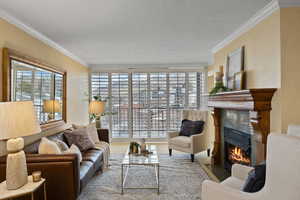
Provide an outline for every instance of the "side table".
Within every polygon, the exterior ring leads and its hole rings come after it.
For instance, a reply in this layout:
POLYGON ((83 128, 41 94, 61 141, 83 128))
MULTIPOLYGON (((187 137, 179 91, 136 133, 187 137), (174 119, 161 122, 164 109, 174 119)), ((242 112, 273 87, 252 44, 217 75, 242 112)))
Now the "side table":
POLYGON ((7 190, 6 183, 6 181, 0 183, 0 200, 12 199, 18 197, 23 196, 29 194, 31 194, 31 200, 34 200, 34 192, 38 189, 43 186, 44 194, 44 200, 47 200, 46 189, 46 183, 45 179, 42 178, 41 181, 37 182, 33 182, 32 177, 33 176, 28 176, 28 183, 20 188, 15 190, 7 190))
POLYGON ((100 140, 105 142, 110 143, 109 140, 109 130, 107 129, 97 129, 98 136, 100 140))

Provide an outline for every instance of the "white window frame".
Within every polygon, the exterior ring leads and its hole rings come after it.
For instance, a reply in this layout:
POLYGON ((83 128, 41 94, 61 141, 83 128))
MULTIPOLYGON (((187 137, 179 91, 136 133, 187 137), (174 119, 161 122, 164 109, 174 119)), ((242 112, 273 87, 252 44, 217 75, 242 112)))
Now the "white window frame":
MULTIPOLYGON (((207 71, 206 67, 199 68, 201 67, 186 69, 173 69, 165 70, 167 69, 151 71, 153 70, 141 69, 138 70, 134 69, 127 69, 125 70, 120 68, 116 69, 108 68, 102 68, 100 71, 99 68, 91 68, 89 84, 90 88, 90 99, 92 99, 92 95, 91 86, 92 85, 91 78, 91 73, 108 73, 109 87, 109 96, 111 96, 112 87, 111 84, 111 73, 128 73, 129 99, 129 109, 128 128, 129 128, 128 132, 129 138, 112 138, 112 132, 110 131, 110 138, 112 142, 127 142, 133 140, 133 122, 132 101, 132 73, 148 73, 148 78, 147 80, 149 88, 150 86, 150 73, 154 73, 161 72, 167 73, 167 84, 168 98, 169 98, 169 73, 178 73, 183 72, 187 73, 192 72, 199 72, 204 73, 203 80, 204 85, 203 87, 204 93, 202 94, 197 106, 199 107, 193 109, 200 109, 207 110, 204 99, 207 94, 207 71)), ((150 142, 163 142, 167 141, 167 138, 144 138, 150 142)), ((188 88, 186 88, 185 96, 185 108, 189 98, 188 92, 188 88)), ((112 116, 109 116, 109 129, 112 130, 112 116)), ((112 111, 112 101, 108 101, 109 107, 108 111, 112 111)), ((167 124, 167 128, 170 128, 170 123, 169 114, 168 115, 167 124)), ((169 99, 168 99, 168 103, 167 110, 168 113, 170 112, 169 99)), ((197 97, 200 92, 197 88, 197 97)), ((148 87, 148 93, 151 92, 148 87)), ((147 95, 148 100, 149 102, 149 95, 147 95)), ((186 80, 188 77, 186 74, 186 80)))

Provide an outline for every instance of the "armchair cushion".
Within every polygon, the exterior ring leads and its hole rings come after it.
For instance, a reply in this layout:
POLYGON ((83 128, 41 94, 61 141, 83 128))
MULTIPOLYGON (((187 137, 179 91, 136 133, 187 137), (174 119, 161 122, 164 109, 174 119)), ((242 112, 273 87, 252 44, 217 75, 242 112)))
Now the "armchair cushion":
POLYGON ((169 142, 170 144, 184 148, 190 148, 191 146, 191 139, 190 137, 182 136, 178 136, 176 137, 175 137, 169 140, 169 142))
POLYGON ((195 121, 185 119, 181 121, 183 122, 182 123, 179 136, 186 136, 190 137, 192 135, 198 134, 202 133, 204 128, 204 124, 205 122, 201 120, 202 121, 195 121))
POLYGON ((230 177, 228 178, 221 183, 223 185, 230 186, 228 187, 233 188, 240 191, 242 190, 245 182, 242 180, 235 177, 230 177))

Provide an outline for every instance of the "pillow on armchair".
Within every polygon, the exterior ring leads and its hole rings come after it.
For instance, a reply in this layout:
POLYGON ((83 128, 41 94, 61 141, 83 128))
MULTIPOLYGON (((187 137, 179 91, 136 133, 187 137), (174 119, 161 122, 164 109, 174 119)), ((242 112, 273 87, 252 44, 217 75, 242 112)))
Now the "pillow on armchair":
POLYGON ((181 128, 179 134, 179 136, 185 136, 190 137, 190 136, 198 134, 203 132, 205 122, 203 121, 193 121, 185 119, 181 121, 183 122, 182 123, 181 128))

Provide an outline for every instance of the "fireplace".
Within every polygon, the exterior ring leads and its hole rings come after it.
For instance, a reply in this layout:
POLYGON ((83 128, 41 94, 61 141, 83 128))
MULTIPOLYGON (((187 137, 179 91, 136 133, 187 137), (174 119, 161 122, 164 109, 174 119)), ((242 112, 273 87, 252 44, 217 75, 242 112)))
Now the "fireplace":
MULTIPOLYGON (((243 157, 251 155, 251 165, 261 162, 265 159, 266 151, 267 137, 270 132, 270 114, 272 97, 276 90, 275 88, 261 88, 259 89, 252 89, 219 93, 208 96, 208 107, 210 108, 214 123, 215 131, 214 138, 215 136, 214 147, 212 154, 212 165, 221 165, 225 163, 225 154, 227 154, 226 158, 228 165, 238 162, 241 153, 243 157), (243 123, 231 123, 234 124, 242 124, 242 127, 232 127, 227 124, 224 124, 222 112, 225 110, 230 110, 243 111, 247 112, 247 131, 244 131, 243 128, 246 127, 243 123), (235 129, 235 133, 242 133, 244 138, 246 137, 245 141, 249 140, 249 135, 251 135, 250 144, 247 145, 253 147, 246 148, 244 143, 238 145, 234 142, 228 141, 224 144, 224 127, 235 129), (239 154, 239 155, 228 156, 231 152, 239 154), (225 150, 225 145, 227 149, 225 150)), ((241 119, 239 116, 237 119, 241 119)))
POLYGON ((251 159, 252 152, 251 135, 247 133, 241 131, 226 127, 224 127, 224 168, 230 172, 231 170, 232 165, 236 163, 250 166, 252 158, 251 159))

